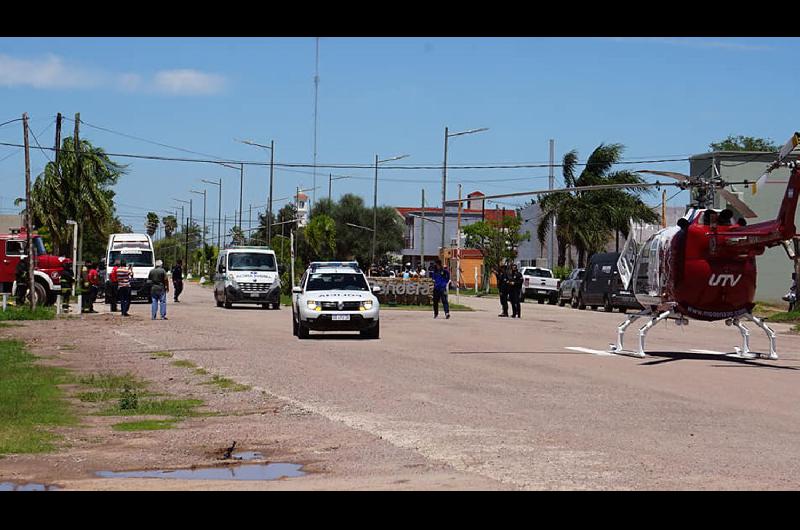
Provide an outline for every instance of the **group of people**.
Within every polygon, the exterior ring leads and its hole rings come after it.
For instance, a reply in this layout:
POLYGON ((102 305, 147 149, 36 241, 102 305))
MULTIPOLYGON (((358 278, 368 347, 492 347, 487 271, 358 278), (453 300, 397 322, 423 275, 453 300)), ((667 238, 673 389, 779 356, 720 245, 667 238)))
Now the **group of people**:
POLYGON ((510 301, 512 310, 511 318, 521 318, 521 293, 523 286, 523 277, 515 263, 510 266, 501 265, 497 277, 497 281, 502 311, 498 316, 501 317, 508 317, 508 306, 510 301))
POLYGON ((401 270, 396 271, 390 268, 383 266, 377 266, 372 268, 371 276, 376 277, 401 277, 405 279, 426 277, 430 275, 430 271, 427 271, 422 267, 418 265, 415 269, 409 263, 401 270))
MULTIPOLYGON (((116 261, 110 272, 107 287, 107 294, 111 306, 110 311, 117 312, 117 303, 119 302, 122 316, 129 316, 131 288, 131 281, 133 277, 132 267, 126 265, 126 261, 122 259, 116 261)), ((151 319, 155 321, 159 312, 162 320, 167 320, 166 312, 167 294, 169 290, 169 278, 161 260, 157 260, 154 267, 148 274, 147 284, 150 290, 151 312, 151 319)), ((182 259, 177 261, 171 272, 173 287, 173 302, 179 303, 179 297, 183 290, 183 284, 184 276, 182 268, 182 259)))

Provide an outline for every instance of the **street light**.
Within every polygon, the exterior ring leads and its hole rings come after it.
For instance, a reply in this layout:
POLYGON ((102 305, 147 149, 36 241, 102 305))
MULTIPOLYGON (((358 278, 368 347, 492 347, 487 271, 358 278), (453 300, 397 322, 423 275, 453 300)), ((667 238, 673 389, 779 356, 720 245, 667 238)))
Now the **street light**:
MULTIPOLYGON (((241 228, 242 203, 243 189, 243 173, 244 163, 239 163, 240 175, 240 189, 239 212, 239 227, 241 228)), ((217 164, 233 169, 237 169, 236 166, 220 162, 216 162, 217 164)))
MULTIPOLYGON (((188 271, 189 269, 188 250, 189 228, 189 221, 187 218, 185 225, 185 266, 188 271)), ((190 211, 189 220, 192 216, 192 203, 191 199, 188 201, 180 199, 173 198, 173 200, 184 203, 188 203, 190 206, 190 211)), ((183 206, 181 206, 182 216, 183 218, 184 214, 183 206)))
POLYGON ((267 217, 267 242, 268 246, 271 246, 271 230, 272 222, 273 186, 274 164, 274 140, 271 139, 270 146, 268 146, 256 143, 249 140, 236 140, 238 142, 253 146, 259 147, 270 150, 270 172, 269 195, 267 203, 268 204, 267 217))
POLYGON ((411 156, 407 154, 381 160, 380 161, 377 154, 375 156, 375 167, 374 190, 373 213, 373 234, 371 267, 375 265, 376 238, 377 218, 377 193, 378 171, 378 164, 386 162, 394 161, 406 158, 411 156))
POLYGON ((442 184, 442 227, 441 248, 445 249, 445 238, 446 204, 446 190, 447 168, 448 138, 452 137, 476 133, 490 130, 487 128, 472 129, 455 133, 449 133, 449 128, 445 127, 444 158, 442 184))
POLYGON ((364 226, 358 225, 351 223, 344 223, 348 226, 349 226, 370 231, 370 232, 374 232, 374 229, 364 226))
POLYGON ((221 249, 221 229, 220 231, 221 223, 221 207, 222 185, 222 179, 220 178, 218 183, 204 179, 201 179, 201 181, 207 183, 219 186, 218 205, 218 219, 217 221, 218 225, 217 229, 218 241, 218 249, 221 249))
POLYGON ((332 182, 333 180, 337 180, 351 178, 353 177, 349 176, 341 176, 333 177, 332 174, 329 174, 329 191, 328 198, 330 202, 332 199, 332 182))
POLYGON ((204 258, 201 260, 202 266, 202 272, 204 275, 206 271, 205 262, 205 256, 206 234, 206 191, 205 189, 202 191, 190 190, 191 193, 199 194, 203 195, 203 232, 202 246, 204 258))

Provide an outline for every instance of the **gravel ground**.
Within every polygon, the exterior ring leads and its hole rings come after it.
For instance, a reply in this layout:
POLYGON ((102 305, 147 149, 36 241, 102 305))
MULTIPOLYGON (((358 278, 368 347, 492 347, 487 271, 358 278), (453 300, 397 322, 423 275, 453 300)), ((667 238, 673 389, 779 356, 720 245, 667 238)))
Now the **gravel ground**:
MULTIPOLYGON (((731 352, 739 342, 739 332, 723 325, 694 322, 687 328, 661 324, 650 333, 647 346, 652 355, 645 359, 600 354, 613 340, 622 316, 525 302, 522 319, 497 319, 498 300, 460 297, 478 311, 454 313, 450 320, 433 320, 431 312, 382 311, 381 340, 361 340, 352 335, 318 334, 303 342, 291 335, 291 310, 274 311, 244 306, 229 310, 215 307, 210 289, 188 283, 181 304, 169 304, 169 321, 150 321, 148 306, 134 305, 129 319, 107 313, 51 322, 33 322, 0 331, 4 336, 38 336, 31 345, 36 354, 51 357, 43 361, 85 372, 131 372, 148 381, 155 391, 205 400, 207 409, 220 415, 186 419, 173 430, 123 433, 109 428, 120 419, 88 415, 81 426, 63 430, 64 449, 49 455, 13 455, 0 460, 0 480, 46 482, 67 489, 697 489, 797 489, 800 485, 799 415, 800 338, 776 323, 780 361, 746 360, 709 352, 731 352), (95 478, 95 471, 174 468, 215 464, 234 439, 238 449, 262 451, 267 461, 305 464, 305 477, 255 482, 95 478), (169 363, 186 359, 211 372, 253 387, 250 391, 233 392, 202 384, 210 378, 169 363), (174 358, 155 357, 153 351, 172 351, 174 358)), ((757 328, 751 338, 753 349, 764 351, 767 341, 757 328)))

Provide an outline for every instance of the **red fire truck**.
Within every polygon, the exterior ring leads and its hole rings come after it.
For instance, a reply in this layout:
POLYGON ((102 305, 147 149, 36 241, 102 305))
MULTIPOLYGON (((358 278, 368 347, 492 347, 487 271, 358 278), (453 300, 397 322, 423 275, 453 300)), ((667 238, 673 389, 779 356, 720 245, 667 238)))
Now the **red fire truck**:
MULTIPOLYGON (((41 238, 38 234, 32 233, 31 239, 34 250, 34 289, 37 305, 43 304, 50 305, 55 303, 56 297, 60 290, 60 277, 64 261, 72 265, 72 259, 48 255, 41 238)), ((13 293, 15 288, 15 275, 17 263, 28 254, 26 250, 27 242, 27 234, 24 228, 19 229, 11 229, 10 233, 0 235, 0 292, 13 293)))

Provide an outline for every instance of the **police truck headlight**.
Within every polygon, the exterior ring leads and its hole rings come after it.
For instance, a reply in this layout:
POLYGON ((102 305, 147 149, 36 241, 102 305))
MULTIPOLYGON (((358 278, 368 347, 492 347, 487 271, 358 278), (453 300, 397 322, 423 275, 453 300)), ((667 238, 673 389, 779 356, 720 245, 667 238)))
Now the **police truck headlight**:
POLYGON ((374 303, 370 300, 366 300, 361 302, 361 310, 368 310, 372 309, 374 303))
POLYGON ((311 310, 320 311, 321 307, 317 301, 309 300, 307 302, 307 308, 311 310))

